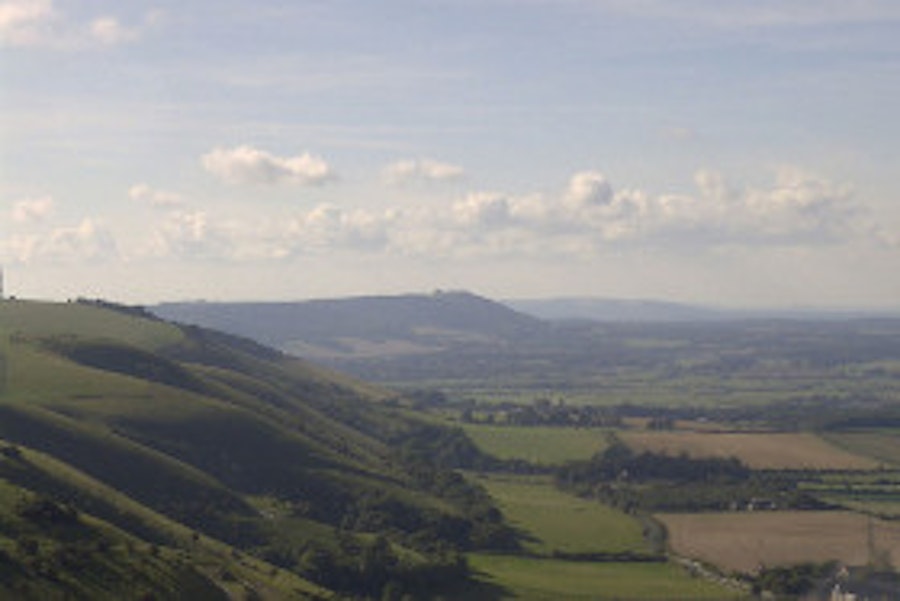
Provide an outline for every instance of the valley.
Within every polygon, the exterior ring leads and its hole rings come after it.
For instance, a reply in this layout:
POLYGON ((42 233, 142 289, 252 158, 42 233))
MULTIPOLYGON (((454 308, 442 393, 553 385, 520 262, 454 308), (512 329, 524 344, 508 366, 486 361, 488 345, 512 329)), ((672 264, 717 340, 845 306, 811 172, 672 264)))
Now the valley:
POLYGON ((552 599, 750 599, 765 591, 786 598, 868 583, 893 578, 897 518, 900 514, 900 410, 900 322, 882 317, 874 320, 621 323, 543 321, 461 292, 427 296, 320 302, 306 318, 293 305, 261 318, 268 306, 228 307, 231 330, 212 319, 222 307, 196 305, 193 323, 182 326, 170 313, 89 300, 60 304, 7 300, 0 303, 0 445, 0 571, 4 576, 0 598, 44 599, 55 596, 195 598, 552 599), (288 354, 289 349, 315 348, 314 362, 288 354), (265 324, 254 337, 252 323, 265 324))

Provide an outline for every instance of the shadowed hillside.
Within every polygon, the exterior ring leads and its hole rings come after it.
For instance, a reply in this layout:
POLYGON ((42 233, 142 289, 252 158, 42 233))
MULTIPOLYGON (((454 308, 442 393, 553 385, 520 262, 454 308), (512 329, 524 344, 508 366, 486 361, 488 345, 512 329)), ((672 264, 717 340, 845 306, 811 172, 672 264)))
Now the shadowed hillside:
MULTIPOLYGON (((460 584, 468 576, 463 550, 515 546, 515 540, 485 492, 445 468, 481 460, 462 433, 419 422, 389 393, 323 370, 250 341, 194 326, 176 326, 136 309, 95 302, 60 305, 3 300, 0 304, 0 349, 4 386, 0 391, 0 441, 8 451, 0 460, 0 481, 14 497, 48 499, 89 519, 100 519, 138 541, 166 548, 159 557, 178 551, 188 566, 213 564, 213 590, 228 590, 231 583, 242 582, 265 598, 307 596, 319 586, 343 593, 379 597, 383 588, 414 593, 426 584, 435 590, 460 584), (449 449, 469 448, 469 456, 449 455, 434 441, 445 441, 449 449), (293 574, 280 580, 280 569, 293 574)), ((34 570, 17 567, 10 572, 12 584, 34 582, 34 570)), ((15 540, 16 531, 0 532, 0 553, 15 540)), ((7 552, 16 567, 35 554, 7 552)), ((51 590, 77 594, 62 578, 51 590)), ((53 569, 67 573, 75 567, 59 561, 53 569)), ((45 546, 57 545, 51 530, 45 546)))

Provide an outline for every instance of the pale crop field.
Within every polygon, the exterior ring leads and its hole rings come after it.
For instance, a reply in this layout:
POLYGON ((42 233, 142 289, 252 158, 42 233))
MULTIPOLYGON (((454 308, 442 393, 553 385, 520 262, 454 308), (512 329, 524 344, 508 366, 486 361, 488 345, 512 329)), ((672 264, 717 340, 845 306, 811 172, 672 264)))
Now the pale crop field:
POLYGON ((844 511, 763 511, 695 514, 661 514, 657 516, 668 528, 670 545, 677 554, 707 562, 727 571, 753 572, 763 565, 767 566, 790 565, 805 562, 824 562, 834 560, 850 565, 859 566, 867 564, 870 560, 869 532, 871 532, 874 551, 881 557, 900 558, 900 524, 869 518, 863 515, 844 511))
POLYGON ((647 451, 676 455, 684 453, 692 457, 735 457, 748 466, 754 469, 858 470, 877 470, 881 464, 877 460, 859 455, 838 447, 811 433, 792 433, 692 432, 670 431, 655 432, 647 431, 624 431, 619 434, 622 440, 631 448, 638 452, 647 451))

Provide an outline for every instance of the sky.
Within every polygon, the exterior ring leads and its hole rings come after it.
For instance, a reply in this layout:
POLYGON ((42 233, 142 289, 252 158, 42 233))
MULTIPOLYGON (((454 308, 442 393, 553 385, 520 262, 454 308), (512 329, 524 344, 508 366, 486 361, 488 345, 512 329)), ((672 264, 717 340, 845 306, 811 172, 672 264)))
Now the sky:
POLYGON ((81 296, 131 303, 183 300, 282 300, 464 289, 495 298, 600 297, 658 299, 722 306, 900 308, 900 4, 894 0, 314 0, 209 1, 0 0, 0 258, 8 295, 59 300, 81 296))

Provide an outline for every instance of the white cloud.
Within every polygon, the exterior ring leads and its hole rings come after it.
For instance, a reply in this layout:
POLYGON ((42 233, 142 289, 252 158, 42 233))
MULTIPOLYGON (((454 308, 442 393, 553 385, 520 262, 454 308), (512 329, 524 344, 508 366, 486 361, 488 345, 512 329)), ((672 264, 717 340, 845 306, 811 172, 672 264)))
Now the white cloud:
POLYGON ((509 197, 499 193, 481 193, 471 194, 453 203, 447 213, 431 212, 415 226, 421 231, 429 228, 440 231, 454 240, 450 246, 469 253, 489 253, 518 244, 521 253, 526 249, 552 253, 565 253, 616 244, 635 243, 680 247, 753 246, 804 246, 843 243, 856 238, 873 237, 849 188, 795 169, 780 169, 771 187, 733 189, 719 173, 702 169, 695 174, 696 193, 667 193, 654 196, 640 189, 616 190, 601 172, 585 171, 574 174, 560 194, 509 197))
POLYGON ((158 208, 170 208, 182 206, 185 202, 182 196, 177 193, 164 190, 155 189, 144 183, 140 183, 132 186, 128 192, 129 198, 134 201, 148 204, 153 207, 158 208))
POLYGON ((431 159, 410 159, 398 161, 387 166, 384 171, 384 180, 390 184, 403 184, 415 181, 448 181, 460 179, 465 173, 464 169, 460 166, 431 159))
POLYGON ((508 199, 502 195, 495 193, 472 193, 453 205, 452 209, 456 222, 465 227, 500 227, 509 225, 511 218, 510 203, 508 199))
POLYGON ((292 157, 280 157, 247 145, 230 148, 216 148, 202 157, 201 162, 207 171, 228 182, 242 184, 248 183, 259 184, 296 183, 308 185, 319 185, 335 178, 335 174, 329 165, 322 159, 306 153, 292 157))
POLYGON ((91 38, 104 45, 116 45, 121 43, 132 42, 138 39, 139 33, 138 29, 124 27, 115 17, 105 16, 94 19, 90 25, 89 29, 91 38))
POLYGON ((56 16, 51 0, 12 0, 0 4, 0 43, 9 46, 30 46, 45 38, 48 25, 56 16))
POLYGON ((8 0, 0 4, 0 46, 27 48, 46 48, 58 50, 78 50, 98 46, 113 46, 136 41, 146 29, 159 22, 158 12, 150 12, 139 27, 129 27, 124 25, 116 17, 108 15, 99 15, 91 18, 86 22, 75 22, 64 13, 57 10, 52 0, 8 0))
POLYGON ((23 199, 14 203, 12 211, 12 217, 15 222, 20 223, 31 223, 43 221, 54 211, 54 202, 51 196, 45 196, 40 198, 30 199, 23 199))
POLYGON ((585 171, 577 173, 571 177, 566 195, 566 200, 576 207, 607 206, 613 199, 613 192, 612 187, 603 174, 595 171, 585 171))
POLYGON ((223 227, 212 220, 208 214, 202 211, 172 211, 153 234, 151 254, 162 257, 213 259, 222 259, 231 258, 234 253, 234 244, 223 227))
POLYGON ((357 209, 348 211, 331 204, 322 204, 306 213, 299 215, 289 223, 283 238, 281 255, 291 255, 326 249, 377 250, 386 246, 389 236, 389 231, 400 215, 397 211, 389 210, 381 214, 357 209))
POLYGON ((56 228, 47 233, 13 237, 4 244, 3 253, 7 258, 20 263, 30 263, 43 261, 56 262, 102 261, 114 259, 118 256, 117 244, 112 233, 106 225, 95 219, 85 218, 77 226, 56 228))

